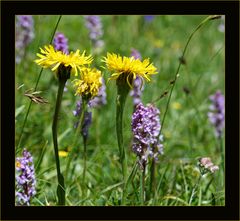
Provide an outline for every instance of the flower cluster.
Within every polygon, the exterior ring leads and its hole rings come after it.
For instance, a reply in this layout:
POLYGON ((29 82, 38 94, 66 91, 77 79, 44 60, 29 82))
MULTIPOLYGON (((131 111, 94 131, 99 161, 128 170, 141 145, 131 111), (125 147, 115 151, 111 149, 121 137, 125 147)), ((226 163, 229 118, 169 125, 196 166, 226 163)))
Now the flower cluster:
POLYGON ((61 51, 66 54, 70 53, 69 52, 68 49, 68 39, 65 37, 63 33, 57 32, 59 33, 56 33, 53 41, 54 47, 56 51, 61 51))
POLYGON ((210 110, 208 114, 209 119, 212 124, 214 125, 215 129, 215 133, 217 138, 219 138, 222 136, 222 132, 224 128, 225 114, 225 104, 224 95, 219 91, 218 90, 215 94, 210 96, 210 99, 212 103, 209 108, 210 110))
POLYGON ((106 104, 107 103, 106 96, 106 87, 104 79, 102 77, 102 86, 99 88, 98 95, 94 97, 94 98, 90 100, 88 104, 89 104, 89 107, 94 108, 100 107, 106 104))
POLYGON ((82 68, 80 78, 82 79, 75 79, 73 82, 73 84, 76 89, 76 94, 74 95, 79 95, 88 100, 98 95, 99 89, 102 85, 102 80, 101 71, 98 70, 94 68, 95 69, 86 68, 82 68))
POLYGON ((17 20, 16 23, 15 36, 15 40, 16 56, 15 61, 16 63, 20 63, 22 58, 24 55, 26 46, 33 40, 34 36, 34 24, 33 17, 30 15, 20 15, 16 16, 17 20))
POLYGON ((219 170, 219 167, 218 166, 213 164, 211 160, 211 158, 207 157, 203 157, 205 158, 200 158, 199 161, 199 163, 201 174, 204 174, 208 172, 214 173, 215 171, 219 170))
POLYGON ((122 57, 113 53, 107 53, 107 57, 103 57, 103 62, 105 62, 108 69, 109 70, 114 72, 109 79, 117 80, 120 79, 124 79, 125 82, 131 87, 132 87, 132 81, 136 79, 137 76, 148 81, 150 81, 150 75, 157 74, 157 70, 155 66, 151 63, 150 63, 149 59, 146 59, 142 61, 138 60, 140 59, 135 59, 133 56, 129 58, 130 57, 122 57))
POLYGON ((33 159, 30 153, 25 149, 24 149, 21 157, 16 158, 16 171, 17 169, 16 178, 16 183, 17 181, 16 188, 16 204, 19 205, 30 205, 30 201, 32 197, 36 194, 36 183, 33 159))
POLYGON ((86 26, 89 31, 89 37, 93 44, 93 46, 95 49, 99 49, 103 47, 104 45, 104 44, 103 40, 99 39, 103 36, 103 32, 101 20, 100 16, 94 15, 87 15, 89 16, 84 16, 85 18, 85 24, 86 26))
MULTIPOLYGON (((130 97, 131 96, 133 97, 133 101, 134 107, 141 102, 141 97, 143 89, 144 91, 143 82, 141 78, 137 76, 133 83, 133 88, 130 93, 130 97)), ((136 59, 140 59, 141 61, 141 56, 140 52, 135 49, 132 48, 131 51, 131 56, 132 56, 136 59)))
MULTIPOLYGON (((102 79, 102 86, 99 88, 98 95, 92 98, 88 103, 88 107, 92 108, 96 108, 101 107, 101 106, 106 104, 106 87, 103 77, 102 79)), ((82 128, 82 132, 81 130, 82 135, 86 138, 88 137, 88 131, 90 126, 92 122, 92 113, 85 110, 83 123, 82 128)), ((75 117, 80 116, 80 115, 82 111, 81 104, 82 106, 82 98, 79 99, 76 104, 76 108, 73 112, 73 114, 75 117)), ((74 124, 74 127, 77 128, 79 121, 74 124)))
POLYGON ((145 165, 147 161, 148 157, 154 158, 154 160, 158 161, 158 156, 159 154, 163 154, 163 145, 159 142, 162 141, 162 135, 160 138, 159 135, 161 126, 160 123, 160 119, 159 117, 160 111, 155 107, 151 104, 148 104, 145 108, 142 103, 139 103, 136 107, 136 109, 132 116, 132 122, 131 124, 134 137, 132 149, 135 154, 139 157, 139 161, 140 165, 145 165))
POLYGON ((36 59, 35 61, 36 63, 44 68, 51 68, 52 71, 56 71, 60 66, 70 67, 71 68, 71 72, 75 74, 76 77, 80 71, 82 66, 90 64, 93 60, 91 56, 85 56, 85 50, 81 55, 79 49, 75 52, 70 52, 70 54, 66 54, 61 51, 56 51, 52 45, 51 45, 43 47, 45 48, 45 50, 41 48, 40 47, 41 54, 37 52, 37 56, 41 59, 36 59))

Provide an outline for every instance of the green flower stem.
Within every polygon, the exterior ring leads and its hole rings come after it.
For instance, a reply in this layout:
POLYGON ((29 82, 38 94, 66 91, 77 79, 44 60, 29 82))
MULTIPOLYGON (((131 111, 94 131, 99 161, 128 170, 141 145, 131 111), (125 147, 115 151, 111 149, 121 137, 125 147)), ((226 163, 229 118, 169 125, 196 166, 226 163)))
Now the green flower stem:
POLYGON ((127 165, 127 161, 125 151, 125 149, 123 145, 123 114, 124 108, 126 101, 126 99, 130 89, 128 85, 126 82, 120 81, 118 82, 117 83, 117 96, 116 103, 117 107, 116 112, 116 126, 117 138, 120 156, 120 160, 122 168, 123 181, 124 185, 123 190, 122 203, 125 203, 125 187, 126 183, 127 165))
POLYGON ((129 90, 129 86, 127 85, 120 85, 118 86, 117 97, 117 104, 116 123, 116 128, 118 144, 120 155, 120 161, 122 165, 122 169, 123 179, 125 183, 125 181, 127 168, 126 159, 125 149, 123 145, 123 113, 126 100, 129 90))
MULTIPOLYGON (((87 165, 87 140, 83 135, 83 139, 84 151, 83 156, 84 160, 83 169, 83 178, 82 182, 84 183, 85 182, 85 178, 87 165)), ((80 123, 83 124, 83 121, 80 123)), ((84 116, 83 119, 84 121, 84 116)))
POLYGON ((145 198, 145 165, 143 169, 141 172, 141 178, 140 189, 140 193, 141 205, 144 206, 145 198))
MULTIPOLYGON (((84 113, 85 113, 88 101, 84 99, 82 99, 81 109, 79 118, 79 122, 76 130, 75 135, 74 141, 72 147, 73 148, 70 153, 68 159, 66 169, 65 176, 67 177, 70 166, 70 162, 72 161, 73 162, 77 157, 78 156, 76 152, 77 152, 77 144, 79 140, 79 135, 81 131, 82 126, 84 119, 84 113)), ((70 175, 71 175, 71 179, 74 172, 75 168, 74 166, 73 168, 70 175)), ((83 148, 85 149, 85 147, 83 148)), ((85 150, 83 151, 85 152, 85 150)), ((84 176, 85 178, 85 175, 84 176)))
POLYGON ((57 172, 58 184, 57 191, 58 201, 58 205, 65 205, 65 193, 64 178, 62 174, 61 174, 59 158, 58 150, 57 131, 58 118, 61 105, 62 97, 64 89, 65 84, 67 80, 68 79, 63 79, 59 78, 59 84, 57 98, 53 120, 52 129, 53 141, 54 147, 55 157, 57 172))
POLYGON ((156 180, 155 175, 156 177, 155 173, 156 175, 156 163, 154 159, 152 159, 152 162, 150 170, 151 171, 150 180, 150 191, 149 195, 153 195, 153 197, 156 190, 156 180))

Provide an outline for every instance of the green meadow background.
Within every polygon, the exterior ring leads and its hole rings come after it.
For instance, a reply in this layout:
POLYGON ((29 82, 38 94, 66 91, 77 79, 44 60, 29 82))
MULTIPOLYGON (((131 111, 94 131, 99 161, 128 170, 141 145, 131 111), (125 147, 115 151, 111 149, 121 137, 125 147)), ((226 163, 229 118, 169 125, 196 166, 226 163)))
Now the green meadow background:
MULTIPOLYGON (((66 203, 70 206, 116 206, 120 204, 121 194, 121 169, 115 129, 116 95, 116 86, 114 81, 106 81, 111 73, 103 68, 104 64, 101 60, 109 51, 124 56, 130 56, 131 48, 137 49, 141 54, 143 58, 149 58, 158 69, 158 74, 153 76, 151 82, 145 84, 142 96, 142 101, 145 105, 155 100, 167 89, 176 72, 182 52, 191 33, 207 15, 163 15, 155 16, 151 22, 146 22, 143 15, 101 15, 104 34, 102 38, 105 44, 101 53, 93 55, 94 59, 93 66, 100 69, 106 82, 107 104, 97 109, 93 109, 93 121, 89 130, 89 137, 87 143, 87 162, 86 187, 81 183, 83 168, 83 145, 79 147, 77 159, 70 163, 75 170, 70 179, 65 179, 66 191, 66 203)), ((173 206, 209 206, 225 204, 225 188, 222 182, 224 178, 221 169, 214 174, 208 174, 203 177, 199 186, 195 189, 200 173, 197 165, 199 157, 211 157, 212 161, 220 167, 221 157, 217 141, 214 135, 214 128, 210 123, 207 116, 210 103, 209 96, 219 90, 224 94, 225 75, 224 40, 224 32, 219 31, 219 26, 222 21, 219 19, 210 21, 195 34, 188 47, 185 57, 185 64, 181 66, 179 74, 172 96, 162 131, 164 138, 164 153, 159 159, 156 170, 157 174, 156 179, 158 188, 156 196, 147 199, 144 205, 173 206), (189 90, 189 95, 184 92, 184 88, 189 90), (192 199, 189 203, 192 194, 192 199)), ((21 148, 26 147, 31 153, 34 159, 37 184, 37 195, 31 200, 31 205, 38 206, 56 205, 57 198, 56 193, 57 182, 54 152, 52 137, 52 120, 55 106, 58 83, 52 72, 44 68, 37 89, 49 103, 45 104, 32 103, 21 141, 21 148)), ((29 97, 24 96, 24 92, 35 87, 41 68, 33 62, 40 48, 49 43, 59 16, 35 16, 34 21, 35 38, 26 49, 25 57, 20 64, 16 64, 15 85, 15 139, 17 147, 24 120, 30 101, 29 97)), ((74 96, 74 90, 69 79, 67 86, 68 91, 64 92, 58 128, 59 150, 70 152, 75 130, 73 126, 77 119, 72 112, 75 108, 79 97, 74 96)), ((74 51, 80 49, 90 55, 93 51, 83 15, 63 15, 56 31, 62 32, 68 39, 69 49, 74 51)), ((124 116, 124 145, 127 152, 128 162, 128 172, 129 174, 137 158, 131 149, 132 140, 131 123, 131 117, 133 110, 132 97, 128 96, 124 116)), ((140 205, 139 190, 140 172, 138 171, 128 190, 126 205, 140 205)), ((166 108, 168 95, 155 103, 161 112, 160 116, 162 120, 166 108)), ((63 175, 65 172, 67 157, 61 155, 60 160, 63 175)), ((148 185, 150 173, 146 173, 146 182, 148 185)), ((82 138, 79 134, 80 143, 82 144, 82 138)), ((21 152, 16 153, 16 157, 20 156, 21 152)))

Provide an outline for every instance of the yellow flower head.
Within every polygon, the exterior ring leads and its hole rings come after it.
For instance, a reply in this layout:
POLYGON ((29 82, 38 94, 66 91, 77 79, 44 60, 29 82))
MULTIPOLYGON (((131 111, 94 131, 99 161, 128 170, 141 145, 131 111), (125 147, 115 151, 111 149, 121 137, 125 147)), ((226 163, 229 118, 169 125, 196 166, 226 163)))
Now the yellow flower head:
POLYGON ((88 68, 83 68, 80 75, 81 79, 77 79, 73 80, 73 84, 76 89, 76 91, 75 95, 79 95, 85 97, 91 98, 96 96, 97 95, 98 95, 99 88, 102 86, 102 80, 101 71, 97 70, 96 68, 92 69, 88 68))
POLYGON ((67 151, 63 151, 62 150, 58 151, 60 157, 67 157, 68 156, 68 152, 67 151))
POLYGON ((84 65, 90 64, 93 60, 91 56, 85 56, 85 50, 81 55, 79 50, 78 50, 74 53, 75 52, 70 52, 70 54, 66 54, 61 51, 56 51, 52 45, 49 45, 44 47, 45 49, 40 48, 41 54, 37 52, 37 56, 41 59, 36 59, 35 61, 36 63, 44 68, 49 68, 53 71, 56 71, 60 65, 64 65, 66 67, 70 67, 72 73, 73 71, 76 77, 80 71, 80 67, 84 65))
POLYGON ((21 163, 18 161, 16 161, 16 166, 17 168, 21 168, 21 163))
POLYGON ((147 79, 145 80, 150 81, 150 75, 155 74, 157 74, 157 70, 155 66, 151 63, 150 63, 149 59, 146 59, 142 61, 133 57, 122 57, 113 53, 107 53, 107 57, 103 57, 103 62, 105 62, 107 67, 110 71, 114 71, 116 73, 113 73, 109 79, 117 80, 120 77, 127 81, 128 85, 132 88, 132 80, 136 78, 138 76, 142 79, 147 79))

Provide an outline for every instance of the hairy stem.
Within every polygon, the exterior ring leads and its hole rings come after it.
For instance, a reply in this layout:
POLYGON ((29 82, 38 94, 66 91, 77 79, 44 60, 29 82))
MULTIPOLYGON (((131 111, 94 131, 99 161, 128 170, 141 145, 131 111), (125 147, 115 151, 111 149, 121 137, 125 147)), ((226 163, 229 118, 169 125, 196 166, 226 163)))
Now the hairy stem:
POLYGON ((129 86, 126 84, 118 84, 117 91, 117 98, 116 103, 117 107, 116 112, 116 126, 117 138, 120 156, 120 160, 122 169, 123 183, 124 183, 122 200, 122 204, 126 203, 125 202, 126 190, 125 192, 126 179, 127 167, 127 163, 125 149, 123 145, 123 113, 126 100, 129 90, 129 86))
POLYGON ((66 80, 64 79, 59 79, 59 84, 57 98, 53 120, 52 129, 53 141, 54 147, 55 159, 57 171, 58 185, 57 189, 58 201, 58 205, 65 205, 65 192, 64 179, 61 173, 60 166, 58 150, 57 131, 58 118, 61 106, 62 97, 66 80))

